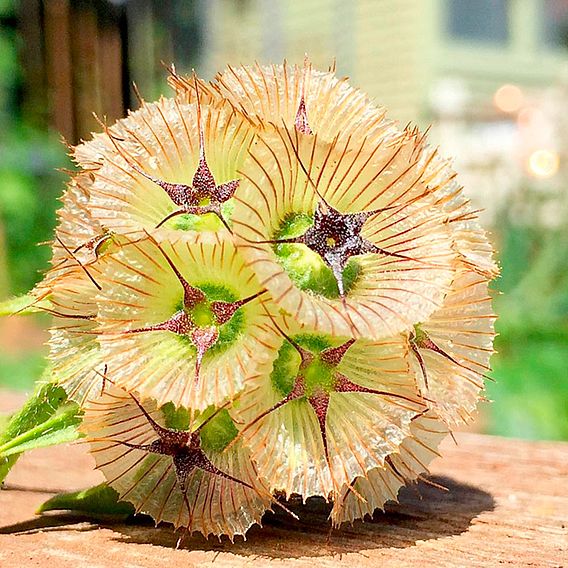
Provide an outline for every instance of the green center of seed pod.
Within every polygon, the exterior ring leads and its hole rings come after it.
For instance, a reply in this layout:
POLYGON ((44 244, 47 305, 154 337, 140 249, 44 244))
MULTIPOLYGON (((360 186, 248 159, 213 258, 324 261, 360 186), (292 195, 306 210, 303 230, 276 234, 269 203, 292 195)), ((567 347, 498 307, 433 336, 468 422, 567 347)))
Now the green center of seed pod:
MULTIPOLYGON (((330 268, 325 264, 320 255, 302 244, 286 243, 274 245, 274 251, 279 263, 297 287, 304 291, 309 291, 330 299, 336 299, 340 297, 337 282, 330 268)), ((273 234, 272 239, 279 240, 297 237, 305 233, 313 224, 313 215, 305 213, 291 213, 285 217, 277 231, 273 234)), ((361 270, 357 259, 351 258, 343 271, 343 280, 346 294, 354 287, 361 270)))
MULTIPOLYGON (((217 413, 215 417, 210 420, 200 431, 201 441, 201 445, 204 451, 219 452, 223 451, 228 445, 237 435, 238 431, 231 417, 225 408, 217 413)), ((209 414, 216 410, 210 409, 209 414)), ((208 416, 204 415, 204 419, 208 416)))
POLYGON ((426 339, 428 339, 428 336, 426 332, 421 328, 421 324, 415 324, 414 327, 414 332, 415 336, 414 338, 417 343, 421 343, 426 339))
POLYGON ((173 403, 169 402, 161 407, 162 415, 163 413, 166 428, 183 431, 188 430, 190 425, 190 418, 188 410, 183 407, 177 407, 177 409, 173 403))
MULTIPOLYGON (((237 310, 227 322, 219 326, 216 323, 214 314, 210 306, 211 302, 217 301, 230 302, 236 302, 240 297, 225 285, 208 282, 193 285, 201 290, 205 294, 207 301, 199 303, 191 310, 188 313, 195 325, 199 327, 217 326, 219 331, 219 336, 216 342, 207 350, 210 355, 221 353, 233 344, 239 337, 243 331, 245 326, 245 315, 242 309, 237 310)), ((185 342, 190 341, 189 336, 180 335, 176 337, 185 342)), ((184 309, 182 300, 177 306, 176 311, 184 309)))
POLYGON ((334 379, 333 367, 326 363, 316 358, 304 371, 303 374, 305 381, 306 395, 310 396, 316 392, 321 391, 328 393, 332 392, 333 389, 334 379))
MULTIPOLYGON (((234 423, 227 410, 223 409, 207 422, 200 432, 201 446, 204 451, 221 452, 237 435, 238 431, 234 423)), ((171 403, 166 403, 161 409, 166 427, 174 430, 187 431, 190 426, 190 418, 189 411, 181 406, 177 408, 171 403)), ((195 426, 198 426, 207 420, 217 410, 212 406, 201 413, 195 420, 195 426)))
MULTIPOLYGON (((219 217, 212 213, 208 213, 200 215, 190 214, 185 214, 174 217, 167 222, 164 226, 177 230, 203 232, 216 232, 222 230, 224 227, 219 217)), ((226 202, 222 203, 220 207, 224 218, 230 221, 234 207, 234 200, 231 199, 226 202)), ((199 205, 206 205, 209 203, 201 202, 199 205)), ((209 200, 201 200, 204 201, 211 201, 209 200)))
POLYGON ((209 304, 202 303, 194 307, 190 312, 192 320, 194 324, 200 327, 204 327, 208 326, 215 325, 214 316, 210 308, 209 304))
POLYGON ((326 349, 341 344, 340 340, 334 340, 322 335, 297 335, 292 338, 296 343, 314 355, 313 361, 305 368, 300 371, 301 358, 298 352, 291 343, 285 341, 282 345, 274 362, 272 371, 270 376, 272 384, 279 393, 286 397, 292 391, 296 378, 300 374, 304 377, 305 389, 308 397, 318 391, 323 391, 328 393, 333 391, 334 375, 334 368, 320 359, 319 355, 326 349))

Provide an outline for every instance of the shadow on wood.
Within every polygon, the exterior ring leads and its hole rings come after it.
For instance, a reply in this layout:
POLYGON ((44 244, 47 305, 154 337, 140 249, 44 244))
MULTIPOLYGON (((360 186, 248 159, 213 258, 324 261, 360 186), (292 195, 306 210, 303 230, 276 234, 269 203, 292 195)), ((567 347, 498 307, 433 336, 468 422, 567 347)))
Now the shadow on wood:
MULTIPOLYGON (((178 535, 168 524, 155 529, 150 521, 122 522, 65 514, 34 517, 33 512, 55 488, 76 491, 86 484, 94 485, 103 481, 99 473, 92 471, 92 461, 83 445, 32 451, 13 470, 8 491, 0 491, 0 565, 60 568, 64 565, 115 568, 122 566, 210 566, 214 568, 241 568, 280 565, 292 568, 334 567, 357 568, 383 566, 460 566, 483 567, 500 565, 558 567, 568 556, 568 495, 568 444, 511 440, 458 432, 458 446, 449 439, 441 448, 444 459, 433 462, 434 480, 450 489, 444 493, 424 483, 401 492, 401 504, 389 504, 386 514, 378 513, 369 522, 346 526, 329 534, 328 507, 322 500, 312 499, 304 506, 292 501, 291 508, 299 507, 300 521, 295 521, 283 513, 265 515, 264 528, 255 527, 248 534, 246 544, 240 539, 232 546, 227 540, 205 539, 197 535, 186 539, 181 550, 175 550, 178 535), (40 492, 26 489, 39 488, 40 492)), ((9 411, 14 405, 5 391, 0 393, 0 407, 9 411)))
MULTIPOLYGON (((285 505, 299 516, 299 522, 282 511, 265 514, 263 528, 256 526, 249 531, 246 543, 240 538, 233 545, 225 538, 220 541, 208 540, 197 534, 184 539, 183 548, 193 550, 216 551, 229 551, 236 555, 274 558, 313 557, 354 553, 377 548, 405 548, 421 541, 460 534, 467 531, 473 519, 481 513, 493 510, 495 501, 489 493, 446 477, 432 477, 432 481, 447 488, 447 493, 423 482, 400 491, 400 503, 387 503, 386 512, 376 512, 372 520, 364 522, 357 521, 353 526, 346 525, 332 532, 328 518, 332 506, 321 498, 311 498, 303 505, 300 500, 290 499, 285 505)), ((18 535, 60 530, 89 531, 101 526, 112 530, 116 535, 115 540, 135 544, 144 544, 172 548, 176 547, 180 534, 165 524, 156 529, 148 516, 140 515, 128 522, 103 519, 96 520, 88 516, 64 513, 45 515, 9 526, 1 527, 0 534, 18 535)))
POLYGON ((22 535, 56 531, 60 530, 65 531, 71 530, 76 531, 85 531, 98 529, 97 525, 92 523, 92 519, 88 519, 84 516, 64 513, 53 515, 43 515, 35 518, 11 525, 0 527, 0 534, 22 535))
MULTIPOLYGON (((255 526, 248 532, 246 543, 240 538, 233 545, 225 538, 219 541, 212 538, 208 540, 197 534, 184 539, 182 548, 190 550, 213 551, 226 551, 241 556, 275 558, 314 557, 345 554, 380 548, 403 548, 414 546, 416 542, 456 535, 466 532, 474 519, 481 513, 494 510, 494 499, 490 494, 470 485, 460 483, 450 478, 433 476, 431 480, 449 489, 446 493, 423 482, 403 490, 400 495, 400 504, 388 503, 385 513, 376 512, 373 519, 363 523, 358 520, 353 526, 345 525, 339 529, 331 531, 328 517, 332 506, 319 498, 312 498, 302 505, 300 501, 292 499, 285 504, 299 516, 299 522, 282 511, 265 514, 262 527, 255 526)), ((126 523, 114 523, 100 520, 98 525, 114 531, 114 540, 134 544, 149 544, 159 547, 175 548, 181 533, 173 531, 170 525, 161 525, 157 530, 147 518, 137 519, 126 523)), ((74 529, 73 525, 89 519, 83 516, 52 515, 35 520, 35 529, 49 530, 48 518, 54 529, 62 529, 62 516, 69 528, 74 529)), ((34 520, 11 527, 3 527, 2 532, 16 534, 34 530, 34 520)), ((83 524, 79 530, 89 530, 83 524)))

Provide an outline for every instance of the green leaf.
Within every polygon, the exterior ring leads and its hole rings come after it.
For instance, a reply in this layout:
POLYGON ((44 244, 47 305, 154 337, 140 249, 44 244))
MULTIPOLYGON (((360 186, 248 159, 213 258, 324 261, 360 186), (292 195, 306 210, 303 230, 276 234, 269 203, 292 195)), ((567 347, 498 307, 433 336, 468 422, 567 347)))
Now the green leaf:
POLYGON ((78 426, 74 425, 61 428, 53 432, 47 433, 39 437, 17 445, 0 452, 0 458, 4 458, 10 456, 23 453, 30 450, 56 445, 73 442, 82 436, 77 429, 78 426))
POLYGON ((63 407, 59 408, 54 415, 40 424, 14 437, 10 440, 0 445, 0 458, 2 458, 30 450, 68 442, 76 440, 80 435, 77 428, 81 421, 81 411, 76 403, 66 403, 63 407))
POLYGON ((3 481, 20 454, 26 450, 64 442, 79 437, 77 433, 73 434, 71 429, 76 429, 80 421, 81 412, 77 404, 67 401, 67 396, 63 388, 55 384, 41 382, 32 396, 24 405, 21 410, 15 413, 8 422, 5 428, 0 434, 0 482, 3 481))
POLYGON ((118 493, 112 488, 105 483, 99 485, 86 490, 70 493, 62 493, 53 497, 41 505, 36 512, 39 515, 48 511, 59 510, 64 510, 85 513, 96 516, 98 515, 126 517, 133 515, 135 512, 133 505, 124 501, 120 501, 118 493))
POLYGON ((10 420, 11 416, 10 414, 0 414, 0 436, 2 433, 6 428, 10 420))
POLYGON ((0 317, 5 316, 16 315, 14 314, 25 315, 41 312, 43 308, 50 308, 51 304, 47 298, 38 302, 36 298, 30 294, 26 294, 24 295, 0 302, 0 317))

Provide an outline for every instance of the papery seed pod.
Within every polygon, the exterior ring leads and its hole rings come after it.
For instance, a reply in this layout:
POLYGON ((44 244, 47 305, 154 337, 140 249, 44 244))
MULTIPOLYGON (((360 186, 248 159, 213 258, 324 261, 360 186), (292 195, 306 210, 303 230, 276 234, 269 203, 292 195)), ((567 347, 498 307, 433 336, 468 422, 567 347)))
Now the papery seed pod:
POLYGON ((96 237, 103 238, 105 234, 105 228, 94 218, 89 208, 89 200, 92 189, 93 178, 87 173, 81 173, 71 179, 61 200, 63 207, 57 211, 58 221, 56 232, 56 238, 53 244, 52 268, 56 269, 65 265, 74 264, 74 260, 65 247, 66 247, 76 255, 78 261, 85 264, 95 259, 96 237))
POLYGON ((467 266, 471 270, 477 272, 489 280, 498 275, 499 269, 493 257, 493 248, 486 232, 479 223, 478 215, 481 210, 474 208, 457 181, 457 175, 453 169, 451 160, 441 158, 437 152, 429 155, 425 153, 421 162, 427 163, 425 173, 430 179, 430 185, 440 188, 436 193, 436 207, 444 211, 447 215, 446 222, 451 232, 452 238, 452 246, 457 253, 460 264, 467 266))
POLYGON ((92 147, 87 142, 76 157, 82 162, 101 164, 92 171, 94 179, 90 192, 89 204, 93 217, 110 230, 118 232, 150 231, 163 224, 172 229, 217 231, 223 229, 230 219, 231 207, 230 200, 239 182, 237 171, 241 165, 254 133, 246 119, 228 105, 210 106, 197 104, 185 105, 174 100, 162 98, 158 103, 144 103, 142 107, 106 131, 106 138, 96 138, 92 147))
POLYGON ((243 178, 233 214, 234 230, 239 248, 279 306, 293 317, 309 327, 332 335, 379 338, 391 336, 412 326, 413 322, 424 320, 441 305, 454 273, 455 254, 452 250, 449 230, 443 220, 443 211, 434 206, 432 195, 435 191, 422 176, 424 168, 390 159, 386 163, 369 152, 346 153, 344 145, 323 143, 318 138, 285 129, 274 129, 260 134, 241 172, 243 178))
MULTIPOLYGON (((49 298, 52 308, 47 310, 53 315, 53 322, 50 328, 49 355, 54 380, 64 388, 69 398, 81 404, 89 397, 99 393, 102 388, 102 378, 100 374, 104 367, 100 354, 100 348, 95 336, 97 307, 95 299, 97 290, 90 279, 85 274, 80 266, 67 267, 63 277, 60 270, 60 277, 50 281, 49 298)), ((101 266, 90 266, 89 273, 95 281, 100 277, 101 266)))
POLYGON ((86 436, 98 468, 102 471, 109 485, 117 491, 121 499, 132 503, 137 511, 150 515, 158 523, 165 520, 176 527, 185 527, 189 533, 197 531, 205 535, 226 535, 232 540, 235 535, 244 535, 250 526, 261 521, 262 514, 271 507, 272 497, 259 477, 245 449, 238 443, 225 450, 238 431, 226 410, 211 410, 193 420, 189 412, 182 408, 175 409, 171 403, 158 409, 154 402, 147 400, 142 404, 136 396, 110 385, 103 396, 86 404, 82 429, 86 436))
MULTIPOLYGON (((307 57, 303 66, 285 64, 279 65, 229 66, 224 72, 218 73, 210 86, 204 85, 199 88, 212 99, 226 100, 262 127, 268 123, 280 126, 284 123, 290 127, 294 125, 305 134, 316 133, 320 139, 330 142, 338 136, 355 140, 366 138, 371 145, 374 141, 393 142, 403 135, 392 120, 386 118, 386 110, 371 103, 367 95, 349 85, 346 79, 338 79, 333 71, 324 72, 313 69, 307 57)), ((185 78, 173 73, 169 81, 179 99, 191 102, 195 96, 195 84, 192 78, 185 78)))
POLYGON ((322 495, 327 498, 357 476, 365 475, 372 468, 382 466, 386 456, 398 450, 398 446, 410 433, 410 421, 426 410, 425 401, 417 394, 415 378, 408 366, 407 347, 402 337, 378 341, 358 340, 329 336, 302 328, 293 323, 288 326, 281 322, 286 328, 285 334, 276 359, 267 369, 249 381, 236 409, 243 426, 239 436, 249 448, 261 474, 275 491, 281 491, 288 495, 296 493, 306 498, 313 495, 322 495))
POLYGON ((64 387, 69 398, 81 403, 93 392, 101 387, 101 377, 96 373, 97 368, 103 369, 98 344, 95 337, 97 307, 95 299, 100 287, 98 283, 102 269, 93 250, 82 245, 90 242, 94 234, 102 229, 92 218, 87 206, 88 194, 92 181, 87 174, 79 174, 71 180, 62 198, 63 208, 58 211, 59 222, 53 244, 52 265, 33 292, 37 302, 48 299, 50 307, 41 308, 55 317, 50 328, 49 355, 54 381, 64 387))
POLYGON ((219 241, 216 245, 200 242, 198 238, 181 235, 175 241, 148 239, 122 247, 118 253, 110 255, 101 282, 103 289, 98 297, 98 329, 103 358, 111 370, 116 384, 126 389, 138 391, 142 396, 156 399, 159 405, 167 402, 201 410, 212 404, 220 405, 227 397, 235 397, 243 387, 245 380, 255 374, 256 367, 275 354, 278 339, 263 305, 268 299, 255 276, 229 241, 219 241))
POLYGON ((344 522, 352 523, 358 519, 364 519, 366 515, 372 516, 376 509, 382 509, 387 501, 397 502, 399 490, 428 472, 428 466, 433 459, 439 455, 437 451, 438 446, 448 433, 447 427, 431 412, 413 419, 411 426, 411 433, 401 444, 399 450, 386 458, 384 466, 369 471, 366 477, 359 478, 353 482, 351 486, 345 486, 340 494, 336 498, 330 517, 333 525, 337 527, 344 522))
POLYGON ((52 265, 33 292, 38 301, 47 299, 51 307, 41 308, 54 316, 54 322, 50 329, 49 358, 52 365, 53 380, 64 387, 69 398, 82 404, 88 397, 102 388, 102 379, 100 374, 104 367, 100 357, 100 347, 98 342, 96 317, 98 312, 96 297, 101 288, 100 282, 106 261, 105 255, 119 247, 121 243, 130 242, 128 236, 111 233, 101 226, 92 216, 88 205, 92 179, 89 174, 81 173, 72 179, 62 199, 63 207, 58 212, 59 221, 53 243, 52 265))
POLYGON ((89 276, 90 272, 84 268, 88 264, 96 261, 99 254, 105 247, 105 243, 110 237, 106 230, 98 221, 94 219, 89 208, 89 198, 92 186, 92 178, 89 174, 81 172, 70 180, 61 199, 63 207, 57 211, 58 223, 52 243, 52 251, 51 266, 44 278, 34 289, 34 294, 38 299, 49 293, 52 282, 65 276, 68 271, 77 267, 81 268, 86 276, 92 281, 94 293, 99 285, 89 276))
POLYGON ((416 324, 408 336, 413 355, 412 362, 422 393, 432 401, 430 405, 441 419, 451 426, 469 421, 478 401, 486 375, 490 371, 489 360, 493 353, 494 325, 496 317, 493 312, 487 282, 483 276, 462 268, 458 273, 450 291, 444 301, 443 307, 435 312, 424 322, 416 324))
POLYGON ((486 231, 481 228, 477 215, 478 211, 473 209, 468 199, 463 195, 462 189, 455 181, 448 185, 447 196, 441 198, 442 206, 448 213, 448 224, 451 230, 455 249, 462 264, 466 266, 471 270, 480 274, 488 281, 499 275, 499 268, 493 257, 493 248, 487 236, 486 231))

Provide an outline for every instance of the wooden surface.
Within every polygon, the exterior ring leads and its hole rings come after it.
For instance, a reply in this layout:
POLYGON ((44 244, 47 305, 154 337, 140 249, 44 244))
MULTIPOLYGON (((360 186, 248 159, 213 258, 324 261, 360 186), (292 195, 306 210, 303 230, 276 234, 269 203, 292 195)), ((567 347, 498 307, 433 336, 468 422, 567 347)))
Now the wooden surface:
MULTIPOLYGON (((83 444, 33 452, 21 459, 8 478, 7 489, 0 491, 0 567, 40 566, 44 568, 125 568, 167 566, 231 568, 254 566, 303 567, 452 566, 541 566, 568 567, 568 443, 529 442, 463 433, 457 436, 457 446, 449 439, 442 447, 443 458, 432 464, 432 479, 448 488, 447 493, 424 484, 401 493, 401 504, 388 506, 388 514, 376 514, 373 521, 345 527, 330 534, 327 520, 328 506, 318 499, 296 509, 302 518, 299 522, 280 514, 266 516, 263 528, 255 527, 250 531, 246 542, 239 538, 235 544, 194 536, 185 540, 184 549, 176 550, 176 536, 168 525, 156 529, 148 523, 111 524, 65 514, 37 517, 34 513, 37 506, 56 492, 83 488, 101 481, 83 444)), ((0 412, 19 402, 18 398, 0 390, 0 412)))

